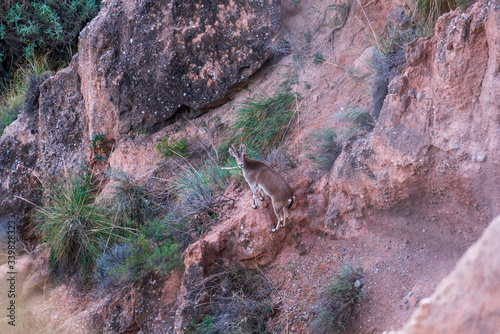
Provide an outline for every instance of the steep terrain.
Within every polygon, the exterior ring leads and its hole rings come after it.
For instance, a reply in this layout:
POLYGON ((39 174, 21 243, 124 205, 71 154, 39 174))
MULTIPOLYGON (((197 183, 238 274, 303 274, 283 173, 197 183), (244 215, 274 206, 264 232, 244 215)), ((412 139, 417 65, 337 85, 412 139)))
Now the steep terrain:
MULTIPOLYGON (((201 292, 218 265, 229 262, 260 269, 273 289, 270 297, 277 310, 267 326, 272 333, 312 333, 311 322, 318 314, 317 303, 322 290, 347 262, 362 266, 363 299, 352 333, 378 333, 402 327, 419 304, 424 304, 404 331, 408 333, 422 333, 417 324, 431 307, 427 299, 459 259, 499 211, 499 152, 500 129, 499 106, 499 4, 480 0, 464 12, 456 10, 439 18, 433 36, 414 40, 406 46, 406 63, 392 81, 373 131, 360 131, 343 142, 343 150, 330 171, 321 171, 306 157, 317 146, 313 135, 326 126, 342 134, 352 125, 337 115, 349 108, 373 109, 375 103, 371 94, 377 78, 371 60, 394 17, 401 17, 403 3, 370 2, 330 3, 311 1, 224 2, 217 6, 202 0, 191 6, 174 1, 162 5, 146 1, 106 1, 100 14, 81 34, 79 49, 70 66, 41 85, 39 110, 25 112, 7 129, 0 143, 2 222, 20 220, 29 205, 13 196, 37 198, 37 176, 44 171, 54 176, 66 165, 73 169, 90 156, 88 144, 93 135, 103 132, 109 140, 109 168, 122 171, 146 185, 170 178, 176 167, 160 157, 154 146, 166 135, 182 136, 219 145, 222 139, 217 128, 229 125, 240 102, 264 91, 271 95, 283 84, 299 96, 294 107, 296 115, 281 147, 297 167, 277 166, 295 191, 296 199, 288 226, 273 234, 268 231, 275 219, 269 199, 254 210, 250 208, 251 192, 245 183, 234 182, 224 194, 233 200, 223 207, 216 224, 207 227, 207 232, 185 250, 184 273, 148 273, 135 283, 104 290, 96 288, 87 293, 47 277, 47 253, 39 247, 21 260, 18 270, 26 275, 19 293, 26 327, 61 333, 183 333, 195 318, 202 316, 208 297, 201 292), (246 83, 249 89, 239 90, 246 83)), ((471 318, 493 328, 486 315, 499 308, 485 299, 485 313, 471 318)), ((447 291, 443 284, 435 298, 447 291)), ((8 272, 3 265, 0 276, 8 272)))

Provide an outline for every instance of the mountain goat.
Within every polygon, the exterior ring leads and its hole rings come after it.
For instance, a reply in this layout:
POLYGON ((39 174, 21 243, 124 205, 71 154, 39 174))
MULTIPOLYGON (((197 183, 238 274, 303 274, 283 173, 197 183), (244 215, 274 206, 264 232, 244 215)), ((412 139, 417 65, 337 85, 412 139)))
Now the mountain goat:
POLYGON ((277 227, 271 229, 271 233, 277 231, 281 221, 281 227, 285 226, 286 220, 288 216, 288 210, 293 203, 295 197, 291 188, 285 180, 274 170, 263 162, 245 157, 246 148, 245 144, 241 144, 238 152, 233 146, 229 149, 229 153, 233 156, 239 166, 243 171, 244 177, 251 189, 253 194, 253 203, 252 208, 257 209, 256 196, 257 188, 259 188, 259 200, 264 201, 264 193, 271 197, 274 211, 278 219, 277 227), (283 215, 280 214, 283 210, 283 215))

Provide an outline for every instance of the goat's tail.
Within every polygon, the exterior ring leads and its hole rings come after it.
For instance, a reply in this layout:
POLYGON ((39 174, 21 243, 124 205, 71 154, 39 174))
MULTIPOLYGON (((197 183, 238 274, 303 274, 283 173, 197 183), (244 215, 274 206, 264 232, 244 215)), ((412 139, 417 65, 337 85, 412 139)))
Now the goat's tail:
POLYGON ((286 207, 287 209, 291 207, 295 199, 295 196, 293 196, 293 197, 289 199, 286 207))

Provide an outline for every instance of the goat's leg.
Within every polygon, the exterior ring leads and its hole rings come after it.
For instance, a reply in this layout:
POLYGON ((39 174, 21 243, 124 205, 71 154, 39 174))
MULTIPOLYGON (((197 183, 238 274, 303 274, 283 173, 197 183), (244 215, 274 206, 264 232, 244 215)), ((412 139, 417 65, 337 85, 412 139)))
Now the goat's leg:
POLYGON ((279 228, 279 227, 281 220, 281 214, 280 216, 279 211, 275 205, 273 201, 273 205, 274 211, 275 213, 278 218, 278 220, 277 224, 275 228, 271 228, 271 232, 276 232, 279 228))
POLYGON ((286 224, 286 220, 288 217, 288 210, 285 205, 283 208, 283 218, 281 226, 284 227, 286 224))
POLYGON ((259 185, 259 197, 260 201, 264 201, 265 197, 264 198, 264 193, 262 189, 262 187, 261 189, 259 185))
POLYGON ((253 199, 253 203, 252 208, 255 209, 257 208, 256 196, 256 192, 257 184, 249 184, 250 187, 252 191, 253 199))

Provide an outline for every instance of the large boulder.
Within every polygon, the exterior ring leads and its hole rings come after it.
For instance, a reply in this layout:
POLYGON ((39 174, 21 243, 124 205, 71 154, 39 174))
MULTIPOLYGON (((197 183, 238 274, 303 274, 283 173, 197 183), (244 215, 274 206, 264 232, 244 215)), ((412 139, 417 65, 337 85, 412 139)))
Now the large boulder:
POLYGON ((12 219, 19 220, 31 204, 16 197, 16 195, 32 201, 37 198, 38 176, 47 174, 54 177, 65 168, 75 169, 92 159, 89 144, 92 137, 102 132, 110 149, 120 147, 120 140, 133 129, 142 132, 154 132, 176 120, 178 116, 195 117, 221 102, 254 72, 261 67, 271 54, 269 46, 279 33, 282 19, 281 6, 279 0, 251 1, 231 0, 215 2, 201 0, 195 1, 132 1, 113 0, 104 2, 101 12, 81 33, 78 54, 73 59, 70 66, 44 82, 40 87, 38 109, 23 112, 17 121, 7 128, 0 142, 0 197, 1 203, 0 224, 12 219))
POLYGON ((112 0, 104 3, 101 12, 81 33, 79 46, 81 86, 89 119, 91 133, 103 132, 117 138, 127 133, 132 129, 153 132, 168 124, 178 112, 193 117, 220 103, 243 81, 247 80, 271 55, 269 45, 280 29, 282 18, 280 1, 275 0, 253 1, 232 0, 216 1, 132 1, 112 0))

